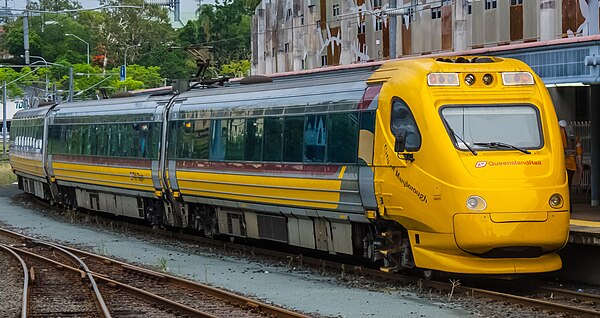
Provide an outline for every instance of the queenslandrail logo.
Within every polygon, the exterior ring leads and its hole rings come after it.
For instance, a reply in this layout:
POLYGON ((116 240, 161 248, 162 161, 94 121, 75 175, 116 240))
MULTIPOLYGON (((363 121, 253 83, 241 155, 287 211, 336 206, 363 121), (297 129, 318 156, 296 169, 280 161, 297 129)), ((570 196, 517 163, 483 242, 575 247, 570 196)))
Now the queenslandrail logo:
POLYGON ((492 167, 493 166, 537 166, 542 165, 542 161, 540 160, 528 160, 522 161, 518 160, 515 160, 511 161, 480 161, 476 163, 475 167, 478 168, 482 168, 488 166, 492 167))

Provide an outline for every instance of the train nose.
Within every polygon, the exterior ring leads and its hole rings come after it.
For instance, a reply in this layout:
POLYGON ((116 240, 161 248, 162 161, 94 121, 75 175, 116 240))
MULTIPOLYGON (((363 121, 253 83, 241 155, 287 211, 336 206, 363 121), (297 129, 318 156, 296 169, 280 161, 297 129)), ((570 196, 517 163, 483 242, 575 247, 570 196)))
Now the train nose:
POLYGON ((523 212, 521 213, 463 213, 455 214, 453 218, 454 235, 457 246, 464 251, 472 254, 476 254, 485 257, 501 258, 506 257, 536 257, 561 248, 565 243, 568 237, 569 225, 569 212, 523 212))

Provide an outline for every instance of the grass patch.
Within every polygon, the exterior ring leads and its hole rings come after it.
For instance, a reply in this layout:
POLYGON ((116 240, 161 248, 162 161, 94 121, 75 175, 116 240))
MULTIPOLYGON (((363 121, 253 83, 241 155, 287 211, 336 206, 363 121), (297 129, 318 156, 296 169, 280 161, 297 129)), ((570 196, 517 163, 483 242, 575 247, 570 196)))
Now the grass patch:
POLYGON ((11 184, 17 181, 17 178, 15 174, 13 174, 12 169, 8 161, 0 161, 0 186, 11 184))

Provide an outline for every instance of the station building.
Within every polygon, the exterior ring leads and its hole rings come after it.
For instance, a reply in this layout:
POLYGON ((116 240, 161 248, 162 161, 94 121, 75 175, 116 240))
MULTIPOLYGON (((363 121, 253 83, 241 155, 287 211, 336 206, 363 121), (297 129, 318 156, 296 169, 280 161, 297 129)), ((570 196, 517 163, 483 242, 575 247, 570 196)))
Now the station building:
POLYGON ((252 23, 252 74, 269 74, 367 62, 436 54, 487 55, 516 58, 526 62, 541 77, 551 93, 558 117, 569 122, 572 130, 581 141, 583 152, 583 162, 577 183, 572 188, 572 200, 596 206, 600 204, 600 42, 598 0, 263 0, 256 8, 252 23))

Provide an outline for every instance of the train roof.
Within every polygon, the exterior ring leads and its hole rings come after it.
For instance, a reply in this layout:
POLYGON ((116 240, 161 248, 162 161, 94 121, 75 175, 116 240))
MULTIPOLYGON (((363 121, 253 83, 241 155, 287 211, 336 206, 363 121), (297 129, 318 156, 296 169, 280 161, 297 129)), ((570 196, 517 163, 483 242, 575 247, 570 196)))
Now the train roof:
POLYGON ((328 105, 342 104, 355 107, 362 97, 365 89, 367 80, 373 72, 373 68, 369 67, 349 71, 287 76, 274 78, 272 83, 262 83, 245 85, 235 82, 228 86, 220 88, 196 89, 182 93, 174 99, 181 104, 175 111, 208 111, 217 110, 221 112, 209 117, 225 117, 233 115, 229 112, 255 110, 265 110, 286 107, 286 111, 292 111, 292 107, 297 109, 293 113, 303 113, 307 108, 328 105), (301 107, 305 110, 297 110, 301 107))
POLYGON ((121 117, 125 116, 132 120, 142 120, 147 121, 160 120, 160 115, 156 115, 161 113, 157 108, 168 103, 172 96, 163 96, 141 95, 140 96, 106 99, 90 101, 81 101, 59 104, 52 109, 51 114, 54 123, 65 122, 71 122, 71 118, 77 117, 79 122, 92 122, 96 121, 98 116, 104 116, 121 117))
POLYGON ((48 112, 54 105, 54 104, 50 105, 49 105, 41 107, 31 108, 20 110, 13 115, 13 120, 18 119, 22 119, 41 118, 45 117, 48 112))

